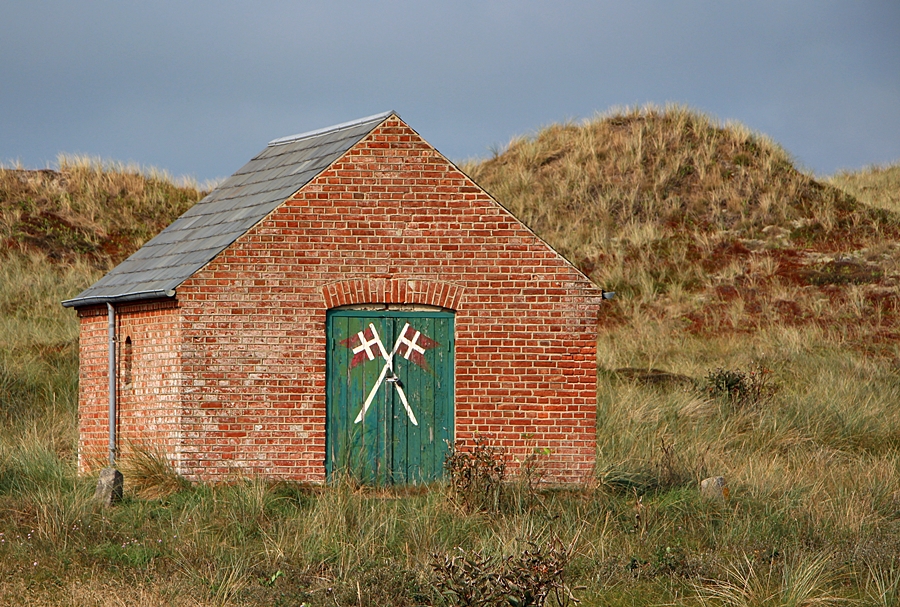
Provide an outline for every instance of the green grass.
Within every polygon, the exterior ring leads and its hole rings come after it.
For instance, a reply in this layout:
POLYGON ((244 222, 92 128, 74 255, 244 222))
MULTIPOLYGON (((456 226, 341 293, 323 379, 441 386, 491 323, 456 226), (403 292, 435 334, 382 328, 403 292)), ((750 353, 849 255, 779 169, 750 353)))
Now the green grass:
POLYGON ((593 277, 621 294, 603 306, 598 347, 598 466, 593 482, 578 487, 534 489, 527 479, 510 479, 498 500, 464 500, 441 485, 418 491, 365 489, 346 482, 323 488, 251 478, 214 486, 184 483, 154 452, 138 451, 124 465, 127 492, 123 503, 105 511, 91 501, 95 479, 76 476, 77 319, 58 302, 77 293, 144 238, 130 224, 136 215, 151 216, 162 226, 199 192, 182 188, 178 202, 157 207, 152 196, 132 204, 140 212, 92 202, 91 192, 144 192, 179 187, 135 170, 120 178, 108 163, 83 166, 78 187, 60 195, 59 183, 69 164, 52 174, 3 173, 0 204, 6 223, 0 281, 0 603, 32 605, 452 605, 432 565, 459 554, 478 555, 488 564, 472 575, 525 575, 525 555, 565 548, 563 580, 586 605, 791 606, 844 603, 885 607, 898 605, 900 581, 900 429, 895 266, 893 195, 892 167, 831 178, 844 192, 832 191, 791 168, 790 159, 773 143, 736 126, 721 126, 682 109, 633 111, 602 117, 586 126, 555 126, 470 169, 540 233, 580 263, 589 258, 593 277), (61 216, 89 243, 103 232, 135 235, 119 250, 65 249, 67 236, 26 219, 26 207, 61 216), (750 188, 757 198, 744 214, 707 217, 703 199, 727 186, 726 169, 739 184, 725 198, 750 188), (727 503, 701 499, 697 483, 710 475, 724 475, 730 491, 727 503), (746 378, 733 392, 716 387, 716 378, 746 378), (672 241, 674 220, 680 221, 690 238, 672 241), (576 230, 552 223, 564 211, 576 230), (837 252, 852 257, 857 266, 834 263, 837 252), (791 198, 790 192, 818 192, 815 198, 791 198))

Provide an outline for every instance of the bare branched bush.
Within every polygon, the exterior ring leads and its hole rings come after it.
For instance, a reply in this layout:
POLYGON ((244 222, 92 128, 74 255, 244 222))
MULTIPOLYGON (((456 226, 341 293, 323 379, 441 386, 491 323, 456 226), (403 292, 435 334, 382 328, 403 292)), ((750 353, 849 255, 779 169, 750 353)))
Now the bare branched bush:
POLYGON ((529 542, 529 547, 520 553, 503 558, 487 556, 479 551, 468 552, 459 547, 452 554, 434 555, 432 565, 435 578, 435 585, 450 605, 465 607, 490 607, 504 605, 515 607, 541 607, 553 596, 556 605, 563 606, 579 603, 573 592, 565 580, 565 571, 571 557, 570 551, 564 549, 558 539, 540 544, 529 542))
POLYGON ((776 393, 776 386, 772 379, 772 371, 761 364, 757 363, 751 366, 749 370, 718 368, 707 373, 705 380, 702 385, 703 390, 709 398, 726 402, 735 410, 759 406, 769 400, 776 393))
POLYGON ((501 503, 501 495, 506 474, 506 453, 501 447, 490 445, 484 437, 476 436, 470 449, 461 448, 458 443, 450 444, 450 452, 443 463, 447 474, 447 486, 450 498, 459 506, 467 512, 482 511, 499 511, 501 503))

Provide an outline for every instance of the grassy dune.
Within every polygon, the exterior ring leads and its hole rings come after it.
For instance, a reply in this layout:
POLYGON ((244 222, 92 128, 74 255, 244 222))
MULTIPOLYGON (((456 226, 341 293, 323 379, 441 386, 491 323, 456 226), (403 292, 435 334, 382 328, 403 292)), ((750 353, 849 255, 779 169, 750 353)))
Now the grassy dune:
POLYGON ((829 178, 828 182, 854 196, 860 201, 873 207, 885 209, 894 212, 900 212, 900 163, 891 165, 870 167, 856 172, 840 172, 829 178))
MULTIPOLYGON (((876 312, 893 324, 896 311, 891 293, 900 270, 897 246, 898 222, 889 202, 865 204, 852 195, 867 190, 870 200, 895 198, 896 170, 870 171, 822 182, 795 169, 788 154, 775 143, 738 125, 724 126, 679 106, 665 109, 647 108, 600 116, 583 124, 557 125, 512 142, 505 152, 485 161, 464 166, 479 183, 600 284, 625 296, 604 321, 633 324, 643 317, 667 321, 692 333, 751 332, 763 327, 810 325, 833 329, 876 312)), ((866 325, 856 339, 861 344, 880 339, 879 328, 866 325)))
POLYGON ((549 591, 548 605, 571 603, 563 585, 587 605, 807 606, 845 603, 890 607, 900 602, 900 400, 897 298, 898 166, 879 167, 820 180, 796 170, 785 151, 758 134, 677 108, 618 111, 581 124, 556 125, 515 141, 492 158, 463 165, 484 187, 604 287, 620 294, 603 309, 598 347, 598 466, 593 484, 560 491, 540 484, 540 449, 526 468, 530 475, 496 486, 487 472, 474 487, 436 487, 420 491, 376 491, 342 483, 326 488, 243 479, 221 486, 187 485, 151 452, 126 462, 126 500, 108 512, 92 505, 93 479, 76 478, 74 468, 77 354, 77 319, 57 303, 87 285, 202 195, 198 188, 146 170, 67 159, 54 171, 0 170, 0 420, 0 603, 43 605, 331 605, 512 604, 488 593, 513 583, 549 591), (701 477, 724 474, 731 494, 726 502, 703 500, 696 489, 701 477))

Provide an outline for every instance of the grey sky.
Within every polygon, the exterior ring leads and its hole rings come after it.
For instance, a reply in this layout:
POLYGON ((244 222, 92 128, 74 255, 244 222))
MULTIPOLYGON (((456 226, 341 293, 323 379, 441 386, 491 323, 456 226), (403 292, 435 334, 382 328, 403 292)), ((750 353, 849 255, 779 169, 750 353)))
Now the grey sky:
POLYGON ((616 106, 674 102, 691 106, 721 120, 736 120, 772 137, 794 155, 800 165, 819 174, 900 160, 900 2, 775 1, 771 2, 472 2, 438 3, 391 1, 329 2, 81 1, 0 0, 0 162, 20 161, 28 168, 51 166, 60 152, 79 153, 155 167, 205 180, 229 175, 272 139, 393 109, 450 159, 485 156, 511 139, 554 122, 583 119, 616 106))

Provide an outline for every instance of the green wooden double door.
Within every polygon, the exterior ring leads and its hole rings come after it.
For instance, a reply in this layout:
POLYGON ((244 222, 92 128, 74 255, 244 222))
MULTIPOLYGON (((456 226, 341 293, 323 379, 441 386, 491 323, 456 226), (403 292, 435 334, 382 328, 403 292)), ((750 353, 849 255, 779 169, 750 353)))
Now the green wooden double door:
POLYGON ((453 352, 454 318, 452 313, 436 311, 331 310, 327 319, 327 374, 326 470, 329 478, 342 471, 367 484, 414 484, 431 482, 442 477, 443 463, 453 437, 454 405, 453 352))

